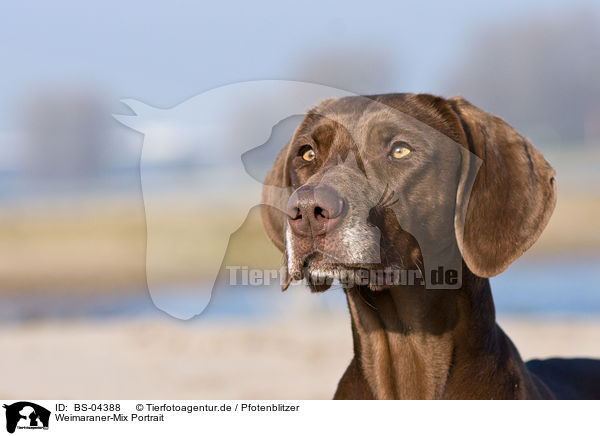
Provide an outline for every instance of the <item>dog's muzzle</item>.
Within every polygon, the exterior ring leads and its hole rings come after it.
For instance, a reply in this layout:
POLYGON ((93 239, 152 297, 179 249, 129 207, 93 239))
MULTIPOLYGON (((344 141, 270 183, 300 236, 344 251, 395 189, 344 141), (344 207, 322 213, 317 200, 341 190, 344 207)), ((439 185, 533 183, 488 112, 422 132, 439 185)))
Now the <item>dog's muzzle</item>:
POLYGON ((306 238, 312 238, 325 235, 339 225, 343 218, 347 210, 346 201, 340 196, 336 190, 326 185, 319 185, 315 186, 304 186, 296 190, 290 197, 287 204, 286 210, 288 217, 288 222, 292 231, 296 236, 306 238))

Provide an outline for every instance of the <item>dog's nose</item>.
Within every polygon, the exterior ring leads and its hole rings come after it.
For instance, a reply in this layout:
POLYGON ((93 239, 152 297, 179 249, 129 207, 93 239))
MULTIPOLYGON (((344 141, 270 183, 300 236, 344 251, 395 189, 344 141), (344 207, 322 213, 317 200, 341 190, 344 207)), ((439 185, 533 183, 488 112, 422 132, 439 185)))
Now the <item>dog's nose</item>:
POLYGON ((339 223, 345 211, 345 201, 334 189, 326 185, 318 185, 316 186, 304 186, 296 190, 289 199, 287 205, 287 209, 288 221, 293 232, 303 236, 317 236, 322 235, 329 231, 339 223))

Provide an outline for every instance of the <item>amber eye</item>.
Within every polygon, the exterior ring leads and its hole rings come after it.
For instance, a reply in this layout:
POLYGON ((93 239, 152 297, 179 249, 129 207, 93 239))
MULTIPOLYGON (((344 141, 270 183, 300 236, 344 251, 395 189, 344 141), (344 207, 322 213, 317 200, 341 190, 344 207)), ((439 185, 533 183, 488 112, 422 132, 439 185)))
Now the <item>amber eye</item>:
POLYGON ((311 146, 307 145, 305 145, 300 149, 299 154, 300 156, 301 154, 302 159, 308 162, 312 161, 316 158, 316 153, 311 146))
POLYGON ((410 154, 412 150, 411 149, 406 142, 399 141, 398 142, 394 142, 392 145, 392 149, 390 153, 390 156, 394 159, 399 159, 403 158, 409 154, 410 154))

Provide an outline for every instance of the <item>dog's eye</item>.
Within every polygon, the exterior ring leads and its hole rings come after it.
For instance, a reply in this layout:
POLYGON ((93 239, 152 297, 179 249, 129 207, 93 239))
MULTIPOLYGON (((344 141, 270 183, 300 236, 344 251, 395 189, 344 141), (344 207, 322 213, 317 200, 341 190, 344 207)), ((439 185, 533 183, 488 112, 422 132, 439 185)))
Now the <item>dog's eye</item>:
POLYGON ((300 148, 298 155, 299 155, 303 158, 302 159, 308 162, 312 161, 316 158, 316 153, 313 148, 309 145, 304 145, 304 146, 300 148))
POLYGON ((392 149, 390 153, 390 157, 394 159, 400 159, 408 155, 412 151, 409 145, 406 143, 402 141, 397 141, 399 142, 394 142, 392 145, 392 149))

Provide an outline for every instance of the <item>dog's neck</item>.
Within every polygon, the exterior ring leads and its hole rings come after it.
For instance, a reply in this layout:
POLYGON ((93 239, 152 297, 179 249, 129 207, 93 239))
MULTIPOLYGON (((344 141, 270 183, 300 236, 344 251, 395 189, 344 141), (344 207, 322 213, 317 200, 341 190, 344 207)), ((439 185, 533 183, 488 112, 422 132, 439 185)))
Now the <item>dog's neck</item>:
POLYGON ((352 321, 355 357, 358 373, 373 397, 379 399, 433 399, 471 396, 473 398, 526 398, 540 396, 514 345, 496 324, 494 306, 488 280, 476 277, 466 271, 461 290, 427 290, 419 286, 406 286, 376 291, 356 287, 346 290, 352 321))

